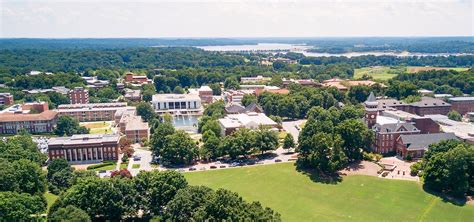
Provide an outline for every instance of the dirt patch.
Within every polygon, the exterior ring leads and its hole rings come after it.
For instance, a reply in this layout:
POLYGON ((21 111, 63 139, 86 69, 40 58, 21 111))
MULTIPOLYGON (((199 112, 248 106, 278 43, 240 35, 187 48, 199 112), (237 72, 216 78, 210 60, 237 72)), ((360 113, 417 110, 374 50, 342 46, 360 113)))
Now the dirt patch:
POLYGON ((378 176, 378 172, 381 168, 380 166, 375 163, 367 161, 363 161, 359 162, 350 164, 348 167, 338 172, 342 175, 361 175, 378 176))

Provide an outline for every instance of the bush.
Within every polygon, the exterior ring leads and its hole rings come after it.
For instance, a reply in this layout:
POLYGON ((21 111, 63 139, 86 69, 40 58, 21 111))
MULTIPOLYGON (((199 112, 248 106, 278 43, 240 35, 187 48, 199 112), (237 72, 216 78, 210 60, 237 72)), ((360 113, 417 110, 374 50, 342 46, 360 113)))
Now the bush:
POLYGON ((383 156, 381 154, 371 153, 364 152, 363 155, 363 159, 369 161, 373 161, 378 162, 383 156))
POLYGON ((123 155, 122 160, 123 163, 126 163, 130 160, 129 159, 128 155, 123 155))
POLYGON ((113 165, 116 163, 112 161, 108 161, 98 164, 92 165, 87 167, 87 170, 92 170, 103 167, 113 165))
POLYGON ((407 155, 405 159, 408 161, 412 161, 414 159, 410 156, 412 155, 407 155))
POLYGON ((423 167, 422 168, 422 163, 420 162, 418 162, 410 166, 410 170, 411 170, 410 174, 413 176, 417 176, 419 174, 423 167))

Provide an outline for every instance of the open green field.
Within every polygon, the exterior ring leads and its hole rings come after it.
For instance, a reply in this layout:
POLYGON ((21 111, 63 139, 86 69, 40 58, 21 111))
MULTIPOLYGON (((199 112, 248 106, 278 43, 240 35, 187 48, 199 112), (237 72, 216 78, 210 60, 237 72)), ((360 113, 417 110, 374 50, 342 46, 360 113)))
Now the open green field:
POLYGON ((473 221, 474 215, 474 206, 470 205, 458 206, 442 200, 438 197, 425 192, 419 184, 415 182, 383 179, 367 176, 346 176, 339 184, 328 184, 313 182, 308 176, 296 171, 292 163, 270 165, 188 173, 184 174, 191 185, 204 185, 214 188, 225 188, 237 192, 247 200, 253 201, 258 200, 264 205, 272 208, 281 214, 283 221, 412 221, 473 221))
POLYGON ((398 74, 406 72, 406 67, 394 67, 379 66, 375 67, 367 67, 363 68, 355 69, 354 78, 356 79, 360 78, 364 75, 367 75, 372 77, 377 80, 387 80, 392 78, 398 75, 398 74))
POLYGON ((408 67, 407 68, 407 72, 410 73, 416 73, 421 71, 434 70, 450 70, 461 71, 465 71, 469 69, 470 68, 456 67, 426 67, 414 66, 410 66, 408 67))
POLYGON ((103 134, 112 133, 111 124, 110 122, 93 122, 91 123, 81 123, 81 126, 83 126, 89 129, 90 129, 90 134, 103 134))

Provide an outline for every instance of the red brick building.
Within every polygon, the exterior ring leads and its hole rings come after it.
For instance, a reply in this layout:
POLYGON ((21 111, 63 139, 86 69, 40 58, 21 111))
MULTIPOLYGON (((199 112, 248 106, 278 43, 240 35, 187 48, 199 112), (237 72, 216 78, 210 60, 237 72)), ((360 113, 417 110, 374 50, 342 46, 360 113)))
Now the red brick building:
POLYGON ((432 134, 428 134, 406 135, 402 135, 397 139, 396 143, 396 147, 397 155, 402 157, 405 159, 408 155, 412 158, 421 158, 428 149, 430 144, 437 143, 443 140, 454 139, 458 140, 454 133, 436 133, 432 134))
POLYGON ((7 106, 13 104, 14 100, 13 97, 14 96, 9 93, 0 93, 0 105, 5 105, 7 106))
POLYGON ((97 161, 110 160, 117 160, 119 156, 119 141, 120 137, 119 135, 111 134, 97 135, 86 134, 82 135, 74 135, 71 137, 65 137, 51 138, 48 144, 48 155, 51 160, 59 158, 63 158, 71 162, 97 161))
POLYGON ((125 82, 139 84, 147 84, 152 82, 152 80, 148 79, 147 76, 135 75, 132 73, 127 73, 125 78, 125 82))
POLYGON ((110 121, 114 120, 115 113, 119 110, 127 108, 127 103, 90 103, 88 104, 81 104, 63 105, 59 105, 57 110, 60 116, 68 116, 72 117, 76 119, 80 122, 97 121, 110 121))
POLYGON ((376 98, 373 93, 372 91, 369 96, 365 102, 364 103, 365 110, 365 114, 364 118, 365 122, 368 127, 368 128, 372 128, 376 123, 376 121, 378 113, 378 101, 377 103, 376 98))
POLYGON ((118 111, 115 115, 115 122, 118 126, 121 133, 126 136, 129 141, 133 143, 140 143, 145 141, 143 140, 148 140, 150 135, 150 131, 148 123, 144 122, 141 117, 136 115, 136 109, 125 109, 118 111))
POLYGON ((68 96, 69 94, 70 103, 73 104, 85 104, 89 103, 89 95, 88 90, 83 88, 84 87, 75 87, 75 88, 69 91, 68 96))
POLYGON ((198 94, 201 99, 202 102, 205 103, 212 103, 213 99, 213 93, 212 89, 208 86, 202 86, 197 90, 198 92, 198 94))
POLYGON ((404 107, 404 111, 416 114, 421 116, 428 115, 438 114, 445 115, 451 110, 451 105, 442 100, 429 97, 422 97, 421 101, 416 102, 408 104, 408 106, 404 107))
POLYGON ((373 129, 375 133, 374 152, 383 154, 397 151, 396 150, 396 142, 401 135, 419 134, 420 130, 416 128, 413 124, 409 123, 391 123, 387 124, 382 124, 384 125, 376 124, 374 125, 373 129))
POLYGON ((450 98, 449 101, 450 102, 452 106, 451 109, 456 111, 462 115, 466 115, 465 114, 470 112, 474 112, 474 97, 453 97, 455 98, 450 98))
POLYGON ((0 115, 0 134, 16 134, 23 129, 32 134, 43 133, 52 133, 56 124, 58 113, 54 111, 48 110, 48 103, 44 102, 41 103, 29 103, 22 105, 15 105, 3 111, 0 115), (35 113, 30 113, 33 109, 35 113))

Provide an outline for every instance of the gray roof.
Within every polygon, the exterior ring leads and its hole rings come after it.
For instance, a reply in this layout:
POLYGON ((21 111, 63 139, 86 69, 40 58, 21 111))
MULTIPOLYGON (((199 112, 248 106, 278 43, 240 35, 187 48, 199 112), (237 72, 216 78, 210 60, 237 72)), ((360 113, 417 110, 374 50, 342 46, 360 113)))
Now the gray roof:
POLYGON ((376 128, 378 132, 384 133, 397 132, 410 132, 419 131, 414 125, 410 123, 403 122, 401 123, 390 123, 381 125, 379 124, 375 124, 374 128, 376 128))
POLYGON ((263 111, 264 110, 260 107, 262 106, 260 106, 254 102, 245 107, 245 112, 258 112, 262 113, 263 111))
POLYGON ((439 142, 443 140, 453 139, 457 139, 454 133, 436 133, 432 134, 421 134, 405 135, 401 135, 400 138, 402 142, 406 145, 408 150, 418 150, 422 149, 427 150, 429 145, 435 143, 439 142))
POLYGON ((453 97, 455 98, 450 98, 449 101, 474 101, 474 97, 453 97))
POLYGON ((421 107, 431 107, 448 106, 452 106, 449 104, 442 100, 429 97, 422 97, 422 100, 417 102, 411 103, 410 102, 410 106, 421 107))
POLYGON ((236 104, 232 104, 232 105, 225 107, 225 111, 228 113, 243 113, 245 110, 246 109, 242 106, 236 104))
POLYGON ((371 105, 375 106, 379 103, 376 100, 376 98, 374 94, 372 93, 374 92, 371 92, 368 97, 367 99, 364 103, 367 105, 371 105))

